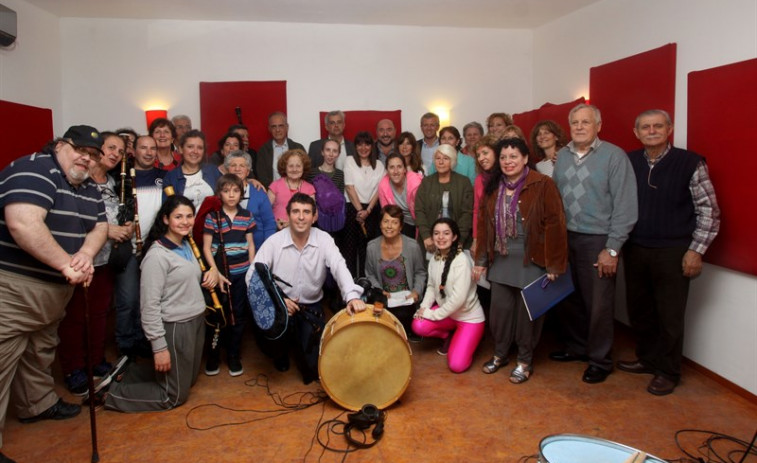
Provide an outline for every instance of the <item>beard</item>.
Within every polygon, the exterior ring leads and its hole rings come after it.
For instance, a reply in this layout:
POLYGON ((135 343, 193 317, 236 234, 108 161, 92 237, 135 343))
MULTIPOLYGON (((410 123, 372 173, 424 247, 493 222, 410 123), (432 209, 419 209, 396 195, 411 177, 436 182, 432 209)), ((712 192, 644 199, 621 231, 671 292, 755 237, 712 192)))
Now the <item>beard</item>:
POLYGON ((89 178, 89 171, 81 171, 77 170, 75 166, 72 166, 67 173, 67 177, 70 183, 77 185, 81 184, 89 178))

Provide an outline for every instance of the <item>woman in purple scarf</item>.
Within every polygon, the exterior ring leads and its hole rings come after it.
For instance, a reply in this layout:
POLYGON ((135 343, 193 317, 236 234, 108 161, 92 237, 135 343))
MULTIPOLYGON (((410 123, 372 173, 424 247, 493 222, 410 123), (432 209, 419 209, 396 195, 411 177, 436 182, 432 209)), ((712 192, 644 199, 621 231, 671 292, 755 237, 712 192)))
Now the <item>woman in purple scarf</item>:
POLYGON ((508 362, 507 355, 514 340, 518 347, 517 363, 510 375, 510 381, 516 385, 528 381, 533 371, 533 352, 541 333, 543 317, 531 322, 520 294, 522 288, 545 273, 551 281, 567 270, 567 232, 561 197, 552 179, 528 167, 529 148, 522 139, 506 138, 499 143, 497 148, 499 169, 494 170, 485 188, 478 219, 474 277, 486 271, 491 285, 490 325, 495 343, 494 356, 482 366, 485 373, 494 373, 508 362))

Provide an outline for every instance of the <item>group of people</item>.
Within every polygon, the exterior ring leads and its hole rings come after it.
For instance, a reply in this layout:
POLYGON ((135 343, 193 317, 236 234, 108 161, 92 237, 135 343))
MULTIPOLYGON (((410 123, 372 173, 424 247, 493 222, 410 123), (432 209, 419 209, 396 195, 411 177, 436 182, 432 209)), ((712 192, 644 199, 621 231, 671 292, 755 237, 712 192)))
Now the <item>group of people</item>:
MULTIPOLYGON (((530 145, 508 114, 496 112, 487 118, 487 131, 478 123, 442 128, 433 112, 421 116, 419 140, 409 131, 398 135, 391 120, 378 121, 375 135, 360 131, 352 142, 344 138, 345 116, 341 111, 330 111, 323 120, 329 137, 311 143, 308 150, 288 137, 287 116, 279 111, 268 116, 271 139, 253 151, 246 126, 232 125, 209 156, 204 135, 186 116, 155 120, 143 137, 128 129, 105 133, 88 126, 75 126, 35 154, 18 159, 0 173, 0 285, 0 422, 3 426, 12 390, 17 417, 23 422, 74 417, 81 409, 56 395, 50 369, 56 349, 69 391, 111 409, 128 412, 170 409, 185 402, 205 360, 205 374, 218 375, 224 348, 230 376, 242 375, 241 342, 251 311, 246 291, 256 263, 263 263, 288 283, 282 287, 290 320, 286 335, 272 342, 255 330, 257 344, 281 372, 289 369, 290 349, 306 384, 319 378, 317 338, 325 324, 324 293, 331 293, 350 313, 365 310, 366 295, 356 279, 366 277, 377 294, 395 302, 392 309, 412 342, 430 336, 443 340, 438 350, 454 373, 466 372, 484 335, 486 313, 479 299, 482 278, 491 284, 488 319, 495 350, 481 369, 491 375, 507 364, 513 343, 518 349, 508 380, 516 385, 530 380, 544 317, 531 321, 520 293, 525 286, 544 275, 552 281, 570 272, 576 290, 553 311, 559 320, 565 348, 548 356, 555 361, 588 361, 582 381, 599 384, 614 370, 653 375, 647 390, 657 395, 671 394, 680 380, 684 314, 690 279, 702 271, 702 257, 719 230, 719 210, 703 156, 671 146, 672 121, 666 111, 652 110, 639 114, 633 130, 644 148, 628 153, 598 137, 602 122, 598 108, 581 103, 569 113, 570 138, 555 121, 540 121, 531 132, 530 145), (636 359, 612 362, 616 273, 621 253, 625 262, 628 312, 637 340, 636 359), (111 304, 116 312, 115 341, 121 356, 113 366, 105 359, 106 317, 111 304), (87 365, 99 380, 92 398, 87 394, 87 365)), ((0 462, 13 462, 1 453, 0 462)))

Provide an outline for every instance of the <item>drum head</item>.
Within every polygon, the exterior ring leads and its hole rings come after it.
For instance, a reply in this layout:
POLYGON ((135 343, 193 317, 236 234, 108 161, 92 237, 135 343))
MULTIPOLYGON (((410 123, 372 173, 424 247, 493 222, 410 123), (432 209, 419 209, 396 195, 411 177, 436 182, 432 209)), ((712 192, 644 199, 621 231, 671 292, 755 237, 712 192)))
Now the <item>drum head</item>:
POLYGON ((339 328, 327 339, 328 325, 325 331, 319 363, 319 372, 322 387, 337 404, 349 410, 360 410, 364 404, 374 404, 380 409, 384 409, 399 399, 409 384, 411 373, 411 360, 409 348, 404 338, 391 326, 376 322, 368 321, 347 324, 339 328))
MULTIPOLYGON (((623 463, 638 450, 625 445, 599 438, 574 434, 559 434, 546 437, 540 442, 540 463, 623 463)), ((645 463, 665 463, 665 461, 654 456, 648 454, 645 463)))

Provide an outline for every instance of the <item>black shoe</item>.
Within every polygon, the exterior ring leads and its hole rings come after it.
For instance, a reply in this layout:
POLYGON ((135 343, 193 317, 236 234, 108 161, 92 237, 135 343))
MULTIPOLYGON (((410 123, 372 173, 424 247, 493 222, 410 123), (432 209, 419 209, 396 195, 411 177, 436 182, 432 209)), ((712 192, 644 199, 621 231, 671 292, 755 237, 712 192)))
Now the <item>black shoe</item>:
POLYGON ((446 339, 444 339, 442 346, 438 349, 437 350, 437 354, 443 356, 447 356, 449 351, 449 349, 452 339, 452 334, 450 333, 446 339))
POLYGON ((69 374, 64 376, 64 380, 66 387, 70 393, 77 396, 81 396, 86 395, 88 388, 88 379, 86 374, 82 369, 78 369, 69 374))
POLYGON ((112 364, 104 359, 99 363, 92 367, 93 374, 93 378, 98 379, 103 377, 107 375, 112 369, 112 364))
POLYGON ((0 453, 0 463, 16 463, 15 460, 13 460, 10 458, 6 456, 1 452, 0 453))
POLYGON ((67 403, 60 399, 52 406, 40 414, 32 417, 24 418, 19 418, 19 421, 26 424, 48 419, 57 420, 69 419, 76 416, 80 413, 81 409, 79 405, 67 403))
POLYGON ((205 369, 205 374, 208 376, 214 376, 220 373, 220 353, 216 350, 214 350, 209 352, 207 357, 205 369))
POLYGON ((229 357, 228 359, 229 375, 233 377, 239 376, 244 373, 243 367, 239 357, 229 357))
POLYGON ((285 356, 286 357, 282 357, 274 359, 274 365, 276 369, 277 370, 281 372, 285 372, 289 370, 290 366, 289 357, 285 356))
MULTIPOLYGON (((107 387, 94 393, 94 403, 95 411, 98 411, 104 407, 106 398, 108 394, 107 387)), ((89 395, 82 400, 82 407, 89 407, 92 399, 89 395)))
POLYGON ((583 381, 590 384, 594 384, 604 382, 611 372, 611 370, 607 370, 591 365, 585 370, 582 379, 583 381))
POLYGON ((584 355, 574 354, 570 352, 566 351, 556 351, 549 354, 549 358, 554 361, 563 362, 581 361, 584 362, 588 361, 588 356, 584 355))

